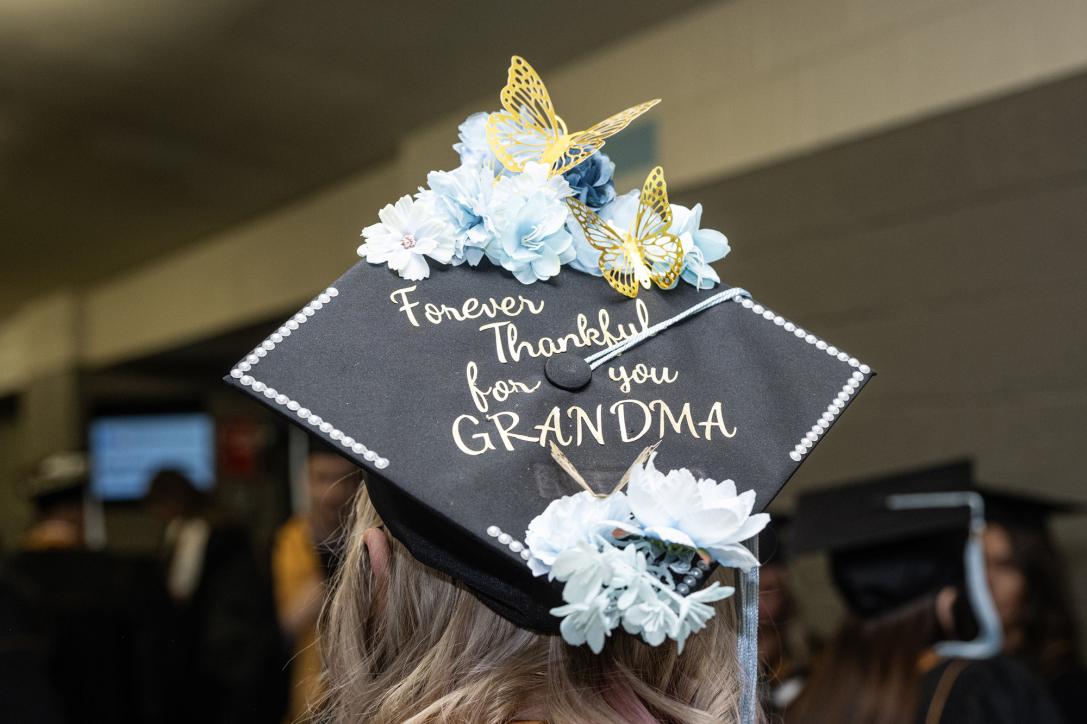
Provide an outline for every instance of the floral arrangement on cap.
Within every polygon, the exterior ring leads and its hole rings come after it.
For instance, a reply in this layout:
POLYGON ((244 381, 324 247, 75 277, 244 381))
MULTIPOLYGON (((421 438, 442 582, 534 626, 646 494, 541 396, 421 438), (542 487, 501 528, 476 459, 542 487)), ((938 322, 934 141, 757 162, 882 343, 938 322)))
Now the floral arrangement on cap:
POLYGON ((663 289, 673 288, 681 279, 701 289, 711 288, 721 281, 711 265, 731 251, 726 237, 718 231, 700 228, 702 208, 698 203, 692 209, 669 203, 662 169, 654 168, 642 189, 618 197, 612 180, 615 164, 600 150, 607 140, 660 101, 648 101, 618 113, 584 131, 569 133, 565 123, 556 113, 543 81, 525 59, 514 55, 500 96, 503 111, 471 114, 459 127, 459 143, 454 145, 462 164, 452 171, 431 171, 426 186, 379 211, 379 222, 363 229, 358 254, 372 264, 385 264, 407 280, 422 280, 430 276, 430 263, 478 266, 483 260, 509 271, 523 284, 551 279, 565 266, 604 278, 615 288, 631 298, 652 283, 663 289))
POLYGON ((715 612, 709 604, 732 596, 735 588, 714 582, 700 589, 715 564, 747 571, 759 565, 758 560, 742 542, 757 535, 771 520, 767 513, 752 514, 756 494, 752 489, 738 495, 733 480, 698 479, 686 468, 663 473, 654 467, 655 446, 646 449, 609 496, 596 495, 564 455, 554 446, 551 451, 557 462, 586 490, 554 500, 528 525, 525 540, 530 556, 528 564, 534 574, 565 583, 562 594, 565 604, 550 611, 562 619, 560 629, 563 639, 571 645, 586 645, 599 654, 607 637, 619 626, 655 647, 667 638, 675 640, 680 654, 689 635, 704 628, 715 612))

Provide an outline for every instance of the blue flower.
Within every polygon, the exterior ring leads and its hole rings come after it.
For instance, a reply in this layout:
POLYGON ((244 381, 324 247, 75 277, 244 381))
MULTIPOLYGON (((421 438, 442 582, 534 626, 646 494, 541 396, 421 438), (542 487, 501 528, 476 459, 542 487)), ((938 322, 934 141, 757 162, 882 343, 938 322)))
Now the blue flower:
POLYGON ((494 176, 490 165, 463 165, 451 171, 431 171, 427 177, 429 189, 421 189, 417 197, 434 205, 437 212, 442 215, 454 234, 455 247, 452 262, 456 266, 466 261, 475 267, 484 256, 484 249, 494 238, 494 230, 490 220, 490 210, 492 194, 494 187, 494 176))
POLYGON ((593 210, 598 210, 613 200, 616 195, 615 187, 612 181, 615 165, 603 152, 597 152, 562 175, 573 189, 574 197, 593 210))
POLYGON ((479 112, 471 115, 457 128, 460 142, 453 145, 453 149, 459 154, 462 164, 482 166, 490 166, 495 169, 503 169, 502 165, 493 153, 486 135, 486 123, 490 114, 486 112, 479 112))
POLYGON ((495 186, 491 201, 492 221, 496 236, 484 251, 491 262, 512 272, 519 281, 528 284, 555 276, 563 264, 570 262, 576 257, 572 236, 565 226, 568 210, 563 200, 573 193, 566 181, 560 176, 549 178, 549 169, 545 164, 529 163, 521 174, 501 177, 495 186))
POLYGON ((672 204, 673 220, 669 231, 681 239, 685 253, 683 270, 681 276, 684 281, 701 289, 710 289, 720 282, 720 277, 710 264, 724 258, 731 250, 726 236, 718 231, 710 229, 700 229, 702 208, 699 203, 689 210, 682 206, 672 204))

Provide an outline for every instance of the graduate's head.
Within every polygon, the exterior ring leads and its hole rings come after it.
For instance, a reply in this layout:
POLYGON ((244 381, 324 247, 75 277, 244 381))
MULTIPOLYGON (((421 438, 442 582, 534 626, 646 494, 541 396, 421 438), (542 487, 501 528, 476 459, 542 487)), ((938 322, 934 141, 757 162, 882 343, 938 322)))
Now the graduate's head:
MULTIPOLYGON (((714 723, 737 721, 740 691, 732 599, 713 604, 717 613, 703 630, 690 637, 681 656, 672 642, 654 647, 619 631, 609 638, 601 654, 565 643, 561 636, 537 633, 507 621, 456 580, 417 561, 385 528, 363 489, 359 492, 344 559, 323 622, 331 712, 334 722, 365 721, 377 724, 434 721, 506 722, 518 718, 545 718, 552 724, 655 724, 659 722, 714 723)), ((732 573, 719 568, 710 580, 731 583, 732 573)))
POLYGON ((993 616, 971 606, 972 596, 988 598, 980 549, 980 528, 970 504, 981 501, 973 490, 972 467, 968 461, 881 475, 805 493, 798 499, 794 547, 801 552, 821 551, 827 554, 832 580, 847 612, 804 692, 790 710, 790 721, 818 724, 846 721, 912 722, 915 716, 921 673, 930 653, 990 645, 987 655, 996 653, 1000 635, 993 616), (969 540, 976 553, 971 576, 967 569, 969 540), (979 636, 979 630, 992 633, 995 627, 997 640, 979 636), (979 616, 990 623, 982 626, 979 616))
MULTIPOLYGON (((699 212, 669 203, 664 172, 658 165, 622 204, 622 214, 603 218, 587 205, 599 195, 576 193, 562 173, 593 157, 599 145, 563 131, 558 145, 523 143, 525 111, 552 108, 542 82, 525 59, 513 57, 501 95, 505 112, 470 118, 493 151, 452 171, 428 174, 428 188, 386 206, 364 230, 359 262, 231 369, 229 380, 365 467, 368 498, 385 527, 360 515, 332 609, 334 687, 350 705, 340 719, 399 722, 425 711, 445 721, 502 721, 528 693, 547 702, 551 721, 644 721, 649 716, 684 722, 733 720, 742 697, 745 722, 755 721, 756 695, 757 558, 746 544, 767 524, 762 512, 873 375, 869 366, 726 283, 709 264, 729 251, 724 234, 689 230, 699 212), (730 650, 733 622, 722 615, 737 590, 743 595, 741 652, 730 650), (720 568, 739 571, 740 587, 722 586, 720 568), (737 658, 750 675, 737 677, 737 658)), ((653 105, 651 101, 610 119, 612 134, 653 105)))
POLYGON ((940 496, 968 493, 974 486, 971 463, 964 461, 879 475, 807 492, 799 497, 795 522, 795 548, 801 552, 822 551, 828 555, 833 582, 850 616, 868 622, 895 617, 896 612, 915 607, 919 601, 941 602, 938 619, 943 630, 936 632, 946 639, 968 638, 975 633, 969 625, 964 632, 956 630, 962 624, 953 619, 949 604, 959 599, 965 583, 964 550, 971 531, 971 510, 965 502, 944 505, 940 496))
POLYGON ((989 522, 986 528, 984 542, 989 585, 1004 629, 1006 651, 1023 657, 1035 669, 1046 675, 1057 671, 1078 658, 1077 636, 1068 587, 1068 578, 1059 549, 1053 540, 1050 526, 1051 518, 1082 513, 1085 506, 1070 501, 1048 499, 992 488, 983 488, 989 522))
POLYGON ((79 452, 61 452, 45 456, 34 465, 23 482, 27 497, 33 508, 36 520, 60 520, 77 527, 82 527, 84 498, 88 480, 89 470, 86 456, 79 452))
POLYGON ((144 500, 147 510, 156 518, 163 522, 168 522, 176 518, 196 515, 206 507, 208 502, 207 496, 197 488, 189 477, 180 470, 172 469, 164 469, 155 473, 150 481, 147 494, 144 500))

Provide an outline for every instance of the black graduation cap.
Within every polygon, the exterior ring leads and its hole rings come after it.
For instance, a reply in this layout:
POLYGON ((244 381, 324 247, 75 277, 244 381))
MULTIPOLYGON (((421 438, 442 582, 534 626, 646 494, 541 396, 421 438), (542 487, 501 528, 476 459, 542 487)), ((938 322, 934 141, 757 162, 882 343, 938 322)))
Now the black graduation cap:
POLYGON ((598 491, 609 492, 645 446, 663 439, 656 458, 659 469, 680 468, 757 491, 756 511, 764 509, 873 374, 868 366, 743 294, 679 321, 590 372, 583 358, 690 309, 717 293, 684 284, 627 300, 599 278, 571 270, 528 286, 496 267, 437 267, 428 279, 410 283, 387 268, 360 262, 282 325, 231 370, 226 380, 345 452, 367 471, 369 494, 390 531, 419 560, 458 579, 501 615, 526 628, 554 632, 558 620, 547 611, 560 603, 559 586, 531 574, 523 541, 527 525, 554 499, 577 492, 579 487, 555 464, 548 447, 555 443, 598 491))
POLYGON ((978 488, 985 501, 987 520, 1010 527, 1034 529, 1044 529, 1051 517, 1064 515, 1081 514, 1087 512, 1087 504, 1068 500, 1043 497, 984 485, 978 488))
POLYGON ((828 551, 833 579, 850 609, 861 616, 876 616, 948 585, 961 585, 964 576, 963 551, 970 529, 970 509, 964 505, 949 507, 918 506, 900 510, 894 506, 894 496, 971 491, 975 486, 971 461, 964 460, 863 479, 806 493, 797 500, 793 545, 796 552, 828 551))
POLYGON ((39 506, 46 506, 55 503, 81 499, 89 480, 89 468, 86 454, 76 451, 66 451, 49 454, 38 461, 22 483, 27 498, 39 506))

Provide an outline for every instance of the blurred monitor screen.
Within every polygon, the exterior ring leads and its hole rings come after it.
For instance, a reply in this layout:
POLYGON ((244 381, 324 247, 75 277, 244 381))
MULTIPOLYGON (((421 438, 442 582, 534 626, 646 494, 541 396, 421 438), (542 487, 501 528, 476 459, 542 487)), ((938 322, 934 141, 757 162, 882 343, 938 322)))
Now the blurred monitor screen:
POLYGON ((214 425, 210 415, 196 413, 99 417, 90 424, 91 486, 95 496, 105 500, 131 500, 143 497, 147 491, 150 480, 156 472, 168 468, 177 470, 187 475, 200 490, 210 490, 214 479, 214 425))

